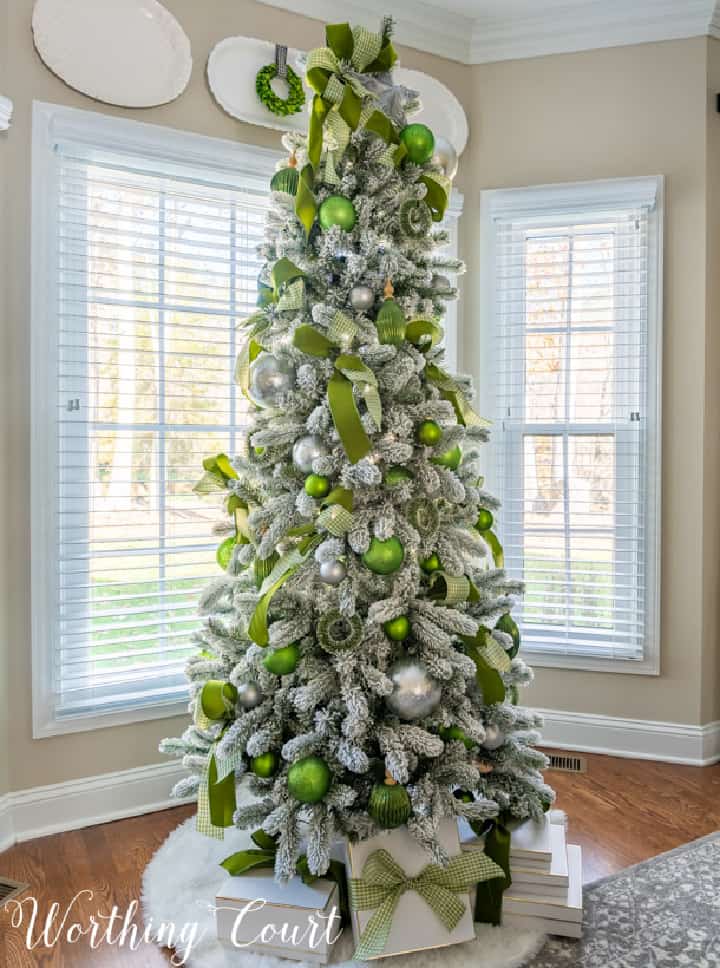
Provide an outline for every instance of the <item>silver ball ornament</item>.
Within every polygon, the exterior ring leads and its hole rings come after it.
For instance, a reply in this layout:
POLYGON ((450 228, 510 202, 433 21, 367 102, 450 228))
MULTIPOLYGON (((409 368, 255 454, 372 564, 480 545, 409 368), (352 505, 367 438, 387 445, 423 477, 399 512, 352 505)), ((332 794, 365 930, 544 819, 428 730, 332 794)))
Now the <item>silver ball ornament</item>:
POLYGON ((452 283, 447 276, 440 274, 434 274, 431 279, 430 287, 433 289, 444 291, 452 290, 454 288, 452 283))
POLYGON ((319 570, 320 580, 330 585, 337 585, 343 581, 347 574, 347 569, 344 563, 340 561, 335 560, 321 563, 319 570))
POLYGON ((248 682, 238 686, 238 703, 246 711, 256 708, 263 700, 263 695, 257 683, 253 682, 248 682))
POLYGON ((350 292, 350 306, 357 311, 367 312, 373 307, 375 299, 375 295, 373 291, 370 287, 363 285, 353 286, 350 292))
POLYGON ((432 164, 440 167, 447 178, 453 179, 457 173, 458 163, 458 156, 456 150, 448 140, 443 137, 435 136, 435 146, 430 160, 432 164))
POLYGON ((327 454, 327 448, 320 436, 314 434, 304 436, 300 438, 295 442, 292 453, 293 461, 297 469, 306 474, 313 471, 313 462, 317 459, 327 454))
POLYGON ((278 406, 283 396, 289 392, 295 385, 295 368, 291 361, 283 358, 279 359, 270 353, 263 353, 251 364, 250 375, 249 393, 253 401, 257 406, 267 408, 278 406))
POLYGON ((505 743, 505 736, 499 728, 493 724, 488 724, 485 728, 485 738, 483 741, 482 746, 489 750, 496 750, 505 743))
POLYGON ((398 659, 390 668, 387 674, 393 684, 393 691, 386 699, 387 707, 402 720, 417 720, 429 715, 439 704, 441 697, 441 686, 431 675, 423 662, 413 657, 398 659))

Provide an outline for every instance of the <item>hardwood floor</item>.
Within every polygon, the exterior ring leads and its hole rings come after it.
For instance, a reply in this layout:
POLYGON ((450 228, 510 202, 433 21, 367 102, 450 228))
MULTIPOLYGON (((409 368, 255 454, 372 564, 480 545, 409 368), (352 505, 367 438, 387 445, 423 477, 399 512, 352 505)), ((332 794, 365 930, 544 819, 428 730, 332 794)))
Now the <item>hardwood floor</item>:
MULTIPOLYGON (((570 841, 583 845, 585 882, 589 882, 720 828, 720 765, 703 769, 599 756, 588 756, 588 773, 580 775, 548 771, 548 780, 558 792, 557 806, 569 814, 570 841)), ((123 912, 140 894, 140 879, 144 867, 168 834, 194 811, 192 807, 181 808, 32 841, 18 845, 0 856, 0 875, 31 883, 30 894, 38 899, 39 919, 43 921, 52 902, 58 901, 62 912, 79 891, 90 890, 94 897, 80 896, 69 920, 88 924, 90 916, 99 912, 108 913, 115 903, 123 912)), ((170 956, 149 945, 134 951, 107 946, 94 951, 86 941, 26 951, 24 933, 12 928, 8 913, 0 911, 0 966, 8 968, 166 968, 170 956)))

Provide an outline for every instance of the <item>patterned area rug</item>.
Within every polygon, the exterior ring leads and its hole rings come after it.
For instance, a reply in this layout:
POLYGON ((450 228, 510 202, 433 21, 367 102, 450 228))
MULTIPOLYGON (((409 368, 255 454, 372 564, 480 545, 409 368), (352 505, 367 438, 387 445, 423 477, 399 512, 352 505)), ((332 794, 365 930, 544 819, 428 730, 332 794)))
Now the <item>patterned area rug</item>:
POLYGON ((582 942, 551 938, 535 958, 528 961, 526 968, 712 968, 720 965, 720 831, 636 865, 586 887, 584 896, 585 918, 582 942))

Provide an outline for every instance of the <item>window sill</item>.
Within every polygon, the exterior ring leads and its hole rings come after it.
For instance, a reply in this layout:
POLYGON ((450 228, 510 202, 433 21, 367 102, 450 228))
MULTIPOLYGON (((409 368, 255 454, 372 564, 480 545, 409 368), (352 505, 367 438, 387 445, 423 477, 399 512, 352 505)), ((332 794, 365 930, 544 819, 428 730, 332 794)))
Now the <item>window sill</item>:
POLYGON ((95 711, 63 716, 50 716, 34 723, 33 738, 40 739, 72 733, 95 731, 99 729, 174 717, 180 715, 188 715, 188 700, 174 698, 165 702, 149 701, 147 705, 138 705, 106 712, 95 711))
POLYGON ((658 676, 660 672, 659 656, 654 655, 641 659, 623 658, 619 657, 607 658, 595 655, 564 653, 533 647, 525 643, 521 649, 521 655, 530 666, 537 668, 548 668, 619 674, 658 676))

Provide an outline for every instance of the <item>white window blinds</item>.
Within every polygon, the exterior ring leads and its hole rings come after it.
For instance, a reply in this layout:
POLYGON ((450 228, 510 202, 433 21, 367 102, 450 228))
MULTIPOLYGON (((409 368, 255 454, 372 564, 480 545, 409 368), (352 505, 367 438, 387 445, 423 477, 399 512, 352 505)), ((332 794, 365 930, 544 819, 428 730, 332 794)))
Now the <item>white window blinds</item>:
MULTIPOLYGON (((163 152, 163 135, 157 128, 151 144, 123 148, 109 147, 89 116, 86 130, 54 136, 48 146, 45 232, 52 238, 44 322, 51 361, 46 433, 52 449, 52 524, 49 530, 56 560, 45 626, 49 652, 46 670, 50 720, 173 702, 185 696, 184 663, 191 651, 198 592, 218 571, 212 529, 218 512, 191 491, 202 471, 202 458, 221 451, 232 453, 247 407, 232 378, 236 352, 236 325, 254 306, 270 162, 263 152, 250 171, 242 172, 243 153, 238 153, 235 172, 220 165, 210 149, 204 163, 181 161, 182 153, 163 152)), ((203 140, 187 135, 187 147, 196 153, 203 140)))
POLYGON ((496 482, 503 505, 499 520, 508 572, 527 584, 520 617, 525 646, 567 665, 568 655, 647 662, 657 640, 655 523, 659 472, 659 353, 657 332, 659 239, 657 179, 498 193, 493 212, 495 251, 494 385, 496 482))

